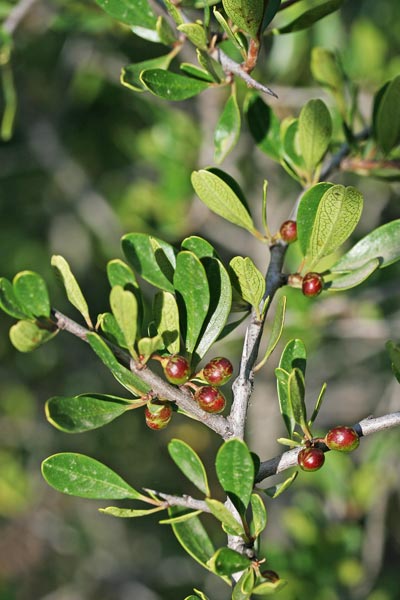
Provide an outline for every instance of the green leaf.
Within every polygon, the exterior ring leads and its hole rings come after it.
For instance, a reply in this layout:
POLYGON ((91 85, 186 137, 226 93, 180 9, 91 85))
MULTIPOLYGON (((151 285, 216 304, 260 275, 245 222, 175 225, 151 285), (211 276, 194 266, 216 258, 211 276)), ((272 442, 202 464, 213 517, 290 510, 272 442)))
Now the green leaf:
POLYGON ((120 329, 124 337, 125 345, 129 350, 135 357, 134 344, 136 339, 138 308, 135 296, 129 291, 124 290, 124 288, 120 286, 114 286, 111 291, 110 296, 110 304, 113 314, 120 329))
POLYGON ((189 480, 201 491, 208 497, 210 494, 206 472, 203 463, 197 454, 188 444, 181 440, 173 439, 168 445, 168 452, 175 463, 189 480))
POLYGON ((208 285, 210 292, 210 300, 209 309, 206 317, 205 322, 195 349, 197 358, 202 358, 211 347, 217 338, 218 339, 225 326, 230 313, 232 301, 232 290, 230 278, 225 268, 220 260, 210 257, 206 257, 201 260, 204 267, 208 281, 208 285))
POLYGON ((58 330, 51 330, 41 327, 40 324, 30 320, 20 320, 10 328, 9 334, 12 345, 20 352, 30 352, 36 349, 40 346, 49 341, 58 333, 58 330))
POLYGON ((191 180, 194 190, 202 201, 208 208, 228 221, 253 233, 255 232, 255 227, 249 213, 231 187, 220 177, 209 171, 203 170, 192 172, 191 180))
POLYGON ((269 105, 264 102, 260 96, 252 92, 246 97, 244 109, 251 134, 259 149, 274 160, 280 161, 281 149, 280 122, 269 105))
POLYGON ((221 502, 217 500, 207 498, 206 501, 207 505, 210 509, 212 514, 223 524, 224 531, 225 531, 231 535, 242 536, 244 535, 243 525, 237 521, 229 509, 221 502))
POLYGON ((307 170, 312 174, 314 170, 320 163, 329 146, 332 134, 332 120, 328 109, 323 101, 318 99, 308 101, 302 109, 299 118, 298 134, 300 150, 304 160, 307 170))
POLYGON ((164 348, 164 344, 163 339, 161 335, 156 335, 152 337, 144 337, 138 340, 138 353, 142 360, 147 361, 155 352, 164 348))
POLYGON ((167 71, 163 69, 150 69, 141 72, 140 79, 145 88, 155 95, 168 100, 181 101, 197 95, 209 87, 210 83, 197 79, 187 77, 167 71))
POLYGON ((267 361, 270 356, 274 350, 281 336, 283 329, 285 316, 286 306, 286 296, 281 296, 278 301, 276 308, 274 319, 272 325, 268 343, 263 359, 259 362, 255 368, 255 370, 259 370, 267 361))
POLYGON ((283 121, 282 120, 280 130, 281 130, 282 148, 282 158, 281 162, 282 166, 289 165, 289 170, 286 169, 291 176, 300 181, 305 168, 304 161, 299 148, 298 130, 299 124, 298 119, 292 119, 283 121))
POLYGON ((265 506, 263 501, 261 497, 257 494, 253 493, 251 496, 251 507, 252 511, 251 532, 253 537, 256 538, 260 535, 265 528, 267 523, 267 514, 265 506))
POLYGON ((218 479, 224 490, 230 498, 240 514, 243 515, 249 503, 254 483, 255 471, 253 459, 245 443, 238 439, 230 439, 221 446, 217 454, 216 461, 216 470, 218 479))
POLYGON ((301 15, 292 21, 278 29, 274 29, 271 33, 278 34, 284 34, 299 31, 309 27, 315 23, 338 9, 344 1, 342 0, 328 0, 328 1, 306 11, 301 15))
POLYGON ((146 70, 155 69, 167 69, 172 61, 173 53, 168 53, 168 54, 129 65, 123 68, 121 72, 121 83, 125 86, 135 91, 140 92, 146 91, 146 88, 140 78, 141 73, 146 70))
POLYGON ((213 246, 206 240, 198 236, 191 236, 184 239, 181 245, 181 249, 190 251, 194 254, 200 259, 207 257, 218 258, 217 252, 213 246))
POLYGON ((252 567, 248 567, 241 575, 234 587, 232 595, 232 600, 248 600, 254 586, 255 578, 255 572, 252 567))
POLYGON ((41 276, 31 271, 24 271, 19 273, 14 277, 13 282, 14 294, 23 311, 31 317, 50 317, 50 302, 46 284, 41 276))
POLYGON ((225 105, 215 128, 214 133, 214 137, 215 155, 214 153, 215 162, 221 163, 232 150, 238 141, 241 123, 239 107, 237 101, 235 88, 232 88, 232 92, 225 105))
POLYGON ((308 431, 306 407, 305 402, 305 385, 304 376, 301 370, 297 368, 294 368, 289 375, 288 380, 288 400, 291 406, 294 420, 305 432, 308 431))
POLYGON ((326 283, 325 289, 332 291, 343 291, 354 287, 360 284, 368 278, 373 272, 379 268, 380 262, 378 258, 373 258, 360 267, 349 272, 339 274, 331 281, 326 283))
POLYGON ((119 383, 136 396, 140 396, 146 393, 150 390, 150 386, 118 362, 118 361, 111 350, 100 336, 95 333, 88 333, 86 337, 89 344, 102 361, 110 370, 119 383))
POLYGON ((281 3, 282 0, 269 0, 266 4, 265 10, 263 18, 261 31, 264 31, 267 26, 271 22, 278 11, 280 7, 281 3))
POLYGON ((275 582, 265 582, 258 585, 252 590, 252 594, 257 595, 264 596, 271 595, 275 594, 278 590, 282 588, 287 584, 286 580, 279 579, 275 582))
POLYGON ((203 510, 197 510, 195 511, 191 511, 187 513, 174 517, 166 519, 161 520, 160 519, 159 524, 166 524, 171 525, 174 523, 182 523, 195 517, 198 515, 202 514, 203 510))
POLYGON ((50 456, 42 462, 42 475, 50 486, 63 493, 84 498, 101 499, 141 499, 145 497, 134 489, 110 468, 94 459, 84 455, 75 453, 61 453, 50 456))
POLYGON ((127 260, 141 277, 153 285, 166 291, 174 293, 174 288, 172 284, 174 270, 175 268, 177 251, 169 244, 157 238, 141 233, 131 233, 122 237, 122 247, 127 260))
POLYGON ((311 55, 311 71, 314 79, 320 84, 335 92, 342 94, 344 89, 344 77, 336 56, 332 51, 322 47, 313 47, 311 55))
POLYGON ((285 491, 288 489, 298 476, 298 471, 294 471, 292 475, 283 482, 275 485, 263 490, 268 496, 274 499, 278 497, 285 491))
POLYGON ((180 11, 171 0, 163 0, 163 1, 168 12, 177 25, 179 25, 183 23, 183 18, 180 11))
POLYGON ((23 319, 27 316, 24 312, 19 302, 16 297, 12 283, 5 278, 3 276, 0 280, 0 308, 9 315, 17 319, 23 319))
POLYGON ((310 427, 315 421, 319 413, 324 398, 327 385, 328 384, 324 383, 321 388, 315 407, 309 422, 310 427))
POLYGON ((176 32, 172 27, 167 19, 163 15, 159 15, 157 19, 156 28, 157 33, 161 43, 167 46, 173 46, 177 41, 176 32))
POLYGON ((180 63, 179 68, 190 76, 199 79, 203 80, 212 84, 215 80, 211 74, 205 70, 197 66, 186 62, 182 62, 184 63, 180 63))
POLYGON ((239 52, 244 52, 243 56, 244 60, 246 57, 246 53, 243 45, 240 38, 233 32, 230 26, 222 14, 217 10, 214 5, 213 12, 216 19, 224 31, 228 39, 239 52))
POLYGON ((170 354, 175 354, 179 353, 180 347, 180 335, 179 312, 175 297, 169 292, 160 292, 155 295, 153 305, 153 312, 156 328, 163 341, 164 346, 170 354))
POLYGON ((178 26, 177 29, 185 35, 194 45, 202 50, 207 50, 208 42, 206 32, 203 25, 196 23, 185 23, 178 26))
POLYGON ((240 290, 241 295, 244 300, 249 303, 258 310, 258 308, 261 302, 265 292, 265 279, 249 257, 244 258, 237 256, 230 261, 230 266, 236 277, 235 283, 236 283, 235 287, 240 290))
POLYGON ((97 316, 96 331, 100 327, 103 332, 110 341, 115 344, 124 348, 125 344, 125 339, 119 326, 114 316, 110 313, 103 313, 97 316))
POLYGON ((200 65, 212 78, 215 83, 220 83, 225 80, 225 74, 220 64, 209 55, 209 53, 198 48, 196 50, 197 59, 200 65))
POLYGON ((120 286, 124 288, 130 286, 133 288, 137 288, 139 287, 134 273, 128 265, 119 259, 114 259, 109 261, 107 265, 107 276, 111 287, 120 286))
POLYGON ((218 575, 223 575, 230 576, 249 567, 251 563, 250 559, 236 551, 226 547, 224 547, 217 550, 209 562, 209 568, 218 575))
POLYGON ((288 431, 290 438, 292 438, 295 425, 295 421, 291 404, 289 400, 288 383, 289 373, 295 368, 299 368, 305 376, 306 364, 306 350, 303 342, 299 339, 293 339, 288 342, 282 353, 279 364, 279 368, 275 370, 277 381, 277 388, 279 401, 280 411, 288 431))
POLYGON ((329 269, 333 272, 342 272, 355 270, 364 265, 374 258, 378 258, 380 262, 380 268, 386 267, 400 259, 400 219, 385 224, 372 231, 355 245, 329 269))
POLYGON ((226 13, 235 25, 247 33, 253 38, 256 38, 262 23, 264 8, 264 4, 263 0, 248 0, 244 2, 241 0, 223 0, 223 6, 226 13))
POLYGON ((89 328, 93 328, 89 313, 88 305, 83 295, 79 285, 71 271, 70 267, 65 258, 59 255, 52 255, 51 264, 55 269, 63 284, 69 301, 82 315, 89 328))
POLYGON ((104 509, 99 509, 99 512, 112 516, 122 518, 131 518, 147 516, 151 514, 165 510, 165 506, 159 506, 149 509, 128 509, 116 507, 108 507, 104 509))
POLYGON ((400 142, 400 114, 398 109, 400 101, 400 75, 392 80, 386 87, 379 102, 374 119, 374 134, 379 145, 386 155, 400 142))
POLYGON ((319 205, 323 196, 329 189, 333 187, 332 183, 319 183, 309 188, 302 196, 298 207, 297 218, 297 237, 303 254, 306 256, 312 234, 319 205))
MULTIPOLYGON (((99 394, 83 394, 78 396, 68 397, 58 396, 50 398, 46 403, 45 410, 47 420, 55 427, 60 430, 70 433, 79 433, 99 428, 109 423, 133 407, 133 403, 128 400, 114 396, 99 394)), ((143 405, 143 401, 139 400, 139 405, 143 405)))
POLYGON ((131 26, 137 26, 146 28, 155 29, 156 23, 156 18, 147 0, 96 0, 96 3, 108 14, 115 19, 131 26))
POLYGON ((184 306, 185 324, 184 334, 185 340, 185 347, 189 355, 193 353, 209 308, 210 296, 207 277, 205 270, 201 262, 193 253, 186 251, 181 251, 177 257, 176 269, 174 275, 174 287, 183 299, 184 306))
MULTIPOLYGON (((210 568, 206 564, 213 555, 215 551, 214 547, 207 533, 198 517, 194 517, 189 520, 178 523, 172 523, 172 529, 177 539, 186 552, 206 569, 210 568)), ((169 507, 168 511, 171 518, 179 515, 187 509, 180 507, 169 507)))
POLYGON ((395 344, 393 341, 389 340, 385 346, 389 356, 391 362, 392 370, 398 382, 400 383, 400 346, 395 344))

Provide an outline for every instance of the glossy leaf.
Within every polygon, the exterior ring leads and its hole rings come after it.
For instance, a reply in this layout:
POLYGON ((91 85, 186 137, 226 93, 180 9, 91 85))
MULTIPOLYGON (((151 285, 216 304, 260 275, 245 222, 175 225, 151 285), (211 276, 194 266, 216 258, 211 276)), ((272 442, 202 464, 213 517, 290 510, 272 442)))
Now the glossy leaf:
POLYGON ((278 581, 274 582, 265 582, 258 585, 252 590, 252 594, 262 596, 273 595, 287 584, 286 580, 279 579, 278 581))
POLYGON ((398 109, 400 102, 400 75, 392 80, 386 87, 381 97, 374 116, 374 134, 379 145, 385 154, 389 153, 400 141, 400 114, 398 109))
POLYGON ((186 442, 176 439, 172 439, 168 445, 168 452, 175 463, 189 480, 201 491, 208 497, 210 493, 206 472, 203 463, 197 454, 186 442))
POLYGON ((203 50, 207 50, 207 46, 208 44, 206 32, 203 26, 199 23, 185 23, 178 26, 177 29, 181 32, 197 47, 203 50))
POLYGON ((108 14, 115 19, 131 26, 137 26, 146 28, 155 29, 156 23, 156 18, 147 0, 96 0, 96 3, 108 14))
POLYGON ((213 246, 206 240, 198 236, 191 236, 184 239, 181 245, 181 249, 190 251, 194 254, 200 259, 207 257, 218 258, 217 252, 213 246))
POLYGON ((232 600, 246 600, 250 599, 251 592, 254 587, 255 577, 255 571, 252 567, 248 567, 241 575, 236 584, 233 590, 232 596, 232 600))
POLYGON ((165 506, 159 506, 149 509, 130 509, 115 507, 108 507, 104 509, 99 509, 99 512, 112 516, 122 518, 133 518, 147 516, 151 514, 165 510, 165 506))
POLYGON ((318 99, 308 101, 302 109, 299 118, 298 134, 299 138, 299 147, 307 169, 311 174, 321 161, 329 146, 332 134, 332 122, 330 114, 324 102, 318 99))
POLYGON ((75 453, 60 453, 51 456, 43 461, 42 470, 43 477, 50 486, 63 493, 84 498, 101 499, 142 499, 143 495, 134 489, 110 468, 94 459, 84 455, 75 453))
POLYGON ((153 305, 153 312, 156 328, 163 341, 164 346, 170 354, 175 354, 179 353, 180 347, 180 335, 179 312, 175 297, 169 292, 160 292, 155 295, 153 305))
POLYGON ((265 103, 259 95, 252 93, 247 96, 244 109, 246 114, 248 125, 251 133, 259 149, 274 160, 279 161, 281 152, 280 122, 269 105, 265 103))
POLYGON ((146 88, 140 78, 141 73, 146 70, 153 69, 167 69, 172 61, 173 53, 168 53, 168 54, 136 63, 131 64, 123 68, 121 72, 121 83, 125 86, 135 91, 140 92, 146 91, 146 88))
POLYGON ((329 269, 333 272, 338 272, 351 271, 363 266, 374 258, 378 258, 380 262, 380 268, 386 267, 400 259, 400 219, 397 219, 381 226, 371 232, 356 244, 329 269))
POLYGON ((16 349, 21 352, 31 352, 50 340, 58 333, 58 330, 51 330, 42 327, 36 322, 29 320, 20 320, 10 328, 9 336, 11 342, 16 349))
POLYGON ((275 312, 274 319, 272 325, 266 350, 264 356, 260 362, 256 366, 255 370, 258 370, 265 364, 277 345, 281 336, 283 329, 285 316, 286 306, 286 296, 281 296, 278 301, 275 312))
POLYGON ((292 475, 283 482, 275 485, 263 490, 268 496, 274 499, 278 497, 285 491, 289 488, 298 476, 298 471, 294 471, 292 475))
POLYGON ((265 506, 263 501, 261 497, 257 494, 253 493, 251 496, 251 507, 252 511, 251 532, 253 537, 256 538, 260 535, 265 528, 267 523, 267 514, 265 506))
POLYGON ((265 10, 262 23, 262 30, 263 32, 270 22, 271 22, 278 11, 280 7, 282 0, 269 0, 266 4, 265 10))
POLYGON ((144 279, 153 285, 166 291, 175 292, 172 283, 176 260, 176 255, 177 251, 169 244, 157 238, 141 233, 131 233, 122 237, 122 247, 128 261, 139 275, 144 279))
POLYGON ((138 310, 137 302, 135 296, 129 291, 120 286, 114 286, 111 291, 110 296, 110 304, 113 314, 120 329, 124 337, 125 345, 134 356, 135 352, 133 348, 136 339, 138 310))
POLYGON ((338 274, 332 281, 326 283, 325 288, 329 291, 341 291, 349 289, 361 284, 364 281, 375 271, 379 268, 380 262, 378 258, 374 258, 358 268, 348 272, 338 274))
MULTIPOLYGON (((113 396, 98 394, 84 394, 71 397, 58 396, 50 398, 46 403, 45 410, 47 420, 56 428, 69 433, 79 433, 99 428, 109 423, 133 407, 129 400, 113 396)), ((143 405, 143 401, 139 400, 139 405, 143 405)))
POLYGON ((301 370, 295 367, 290 373, 288 379, 288 400, 290 404, 295 422, 306 432, 307 430, 307 415, 305 401, 305 385, 304 376, 301 370))
POLYGON ((231 187, 219 176, 209 171, 203 170, 192 173, 191 181, 195 191, 204 204, 211 210, 230 222, 253 233, 255 229, 251 216, 231 187))
POLYGON ((52 255, 51 264, 55 269, 63 284, 69 301, 82 315, 89 328, 93 327, 90 317, 87 303, 76 279, 72 273, 69 265, 65 258, 59 255, 52 255))
POLYGON ((179 64, 179 68, 187 74, 192 77, 203 80, 212 84, 215 80, 212 75, 205 70, 191 63, 184 62, 179 64))
POLYGON ((186 350, 189 354, 193 353, 209 308, 210 298, 207 276, 204 268, 201 262, 193 253, 186 251, 181 251, 177 257, 176 268, 173 281, 176 291, 179 292, 184 304, 185 327, 183 331, 185 340, 185 346, 186 350))
MULTIPOLYGON (((189 520, 178 523, 172 523, 172 529, 177 539, 185 551, 193 558, 205 568, 208 569, 207 563, 213 555, 215 551, 214 547, 203 525, 198 517, 194 517, 189 520)), ((177 516, 187 509, 180 507, 169 507, 168 511, 171 518, 177 516)))
POLYGON ((249 558, 227 547, 219 548, 209 562, 209 566, 212 571, 219 575, 223 575, 230 576, 249 567, 252 564, 249 558))
POLYGON ((151 69, 141 72, 140 79, 145 88, 155 95, 168 100, 181 101, 197 95, 209 87, 209 83, 201 80, 183 76, 163 69, 151 69))
POLYGON ((241 122, 239 107, 237 101, 235 90, 234 87, 223 109, 214 131, 214 141, 215 151, 214 158, 217 163, 221 163, 231 151, 237 143, 239 137, 241 122))
POLYGON ((32 317, 50 317, 50 302, 46 284, 42 277, 36 273, 31 271, 24 271, 19 273, 14 277, 13 282, 14 294, 24 313, 32 317))
POLYGON ((135 275, 130 267, 120 259, 114 259, 109 261, 107 265, 107 276, 111 287, 120 286, 124 288, 127 286, 131 286, 134 288, 138 288, 138 284, 135 275))
POLYGON ((386 344, 386 349, 388 353, 391 362, 392 370, 398 382, 400 383, 400 346, 395 344, 393 341, 389 340, 386 344))
POLYGON ((217 454, 216 461, 216 470, 218 479, 221 485, 234 504, 239 513, 243 515, 249 503, 254 483, 255 471, 253 459, 245 443, 238 439, 230 439, 221 446, 217 454))
POLYGON ((273 30, 273 33, 284 34, 299 31, 307 28, 338 9, 344 1, 342 0, 329 0, 321 4, 306 11, 301 15, 292 21, 283 26, 278 29, 273 30))
POLYGON ((223 6, 226 13, 235 25, 250 35, 251 37, 256 38, 262 23, 264 8, 263 0, 248 0, 244 2, 241 0, 223 0, 223 6))
POLYGON ((98 315, 96 325, 96 331, 100 327, 103 333, 104 333, 108 340, 117 345, 125 348, 125 339, 121 330, 114 316, 110 313, 103 313, 98 315))
POLYGON ((295 425, 295 419, 289 397, 288 384, 289 373, 295 368, 299 368, 305 376, 306 364, 306 350, 303 342, 299 339, 294 339, 289 341, 283 350, 279 364, 279 368, 275 371, 277 379, 277 388, 279 401, 280 411, 288 431, 290 438, 292 437, 295 425))
POLYGON ((9 315, 17 319, 23 319, 27 316, 24 312, 21 305, 18 300, 15 294, 13 286, 6 278, 2 277, 0 280, 0 308, 9 315))
POLYGON ((156 335, 152 337, 144 337, 138 340, 138 353, 142 360, 146 361, 156 352, 164 348, 164 344, 163 339, 161 335, 156 335))
POLYGON ((230 510, 221 502, 217 500, 207 498, 206 501, 207 505, 211 511, 212 514, 222 523, 224 530, 231 535, 242 536, 244 535, 243 525, 237 521, 230 510))
POLYGON ((118 361, 111 350, 100 336, 95 333, 87 333, 87 340, 94 351, 102 361, 110 370, 119 383, 136 396, 147 393, 150 389, 150 386, 118 362, 118 361))
POLYGON ((297 236, 303 255, 306 255, 309 246, 309 242, 312 234, 318 208, 322 198, 329 189, 333 187, 332 183, 319 183, 309 188, 302 196, 298 207, 297 218, 297 236))
POLYGON ((242 297, 245 301, 250 303, 253 307, 258 308, 265 292, 265 279, 249 257, 244 258, 237 256, 230 261, 230 266, 235 276, 235 286, 239 290, 242 297))

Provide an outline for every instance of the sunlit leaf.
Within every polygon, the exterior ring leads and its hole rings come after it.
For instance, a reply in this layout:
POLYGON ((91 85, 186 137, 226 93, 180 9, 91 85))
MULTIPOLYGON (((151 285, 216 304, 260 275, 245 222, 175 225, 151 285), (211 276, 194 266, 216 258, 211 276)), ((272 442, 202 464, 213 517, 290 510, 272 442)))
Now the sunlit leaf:
POLYGON ((243 525, 237 521, 229 509, 221 502, 217 500, 211 499, 206 499, 207 506, 208 506, 214 516, 221 522, 223 526, 225 531, 232 535, 243 536, 244 532, 243 525))
POLYGON ((332 281, 326 283, 325 288, 330 291, 341 291, 349 289, 361 284, 363 282, 374 272, 379 268, 380 262, 378 258, 374 258, 358 268, 351 271, 338 274, 335 277, 332 281))
POLYGON ((256 37, 260 29, 263 17, 264 5, 263 0, 248 0, 244 2, 241 0, 223 0, 223 6, 225 11, 234 24, 254 38, 256 37))
POLYGON ((237 256, 230 261, 230 266, 236 277, 235 281, 236 283, 235 287, 239 290, 243 299, 257 309, 264 295, 265 289, 265 279, 249 257, 244 258, 237 256))
POLYGON ((166 291, 174 292, 174 288, 172 284, 173 275, 175 267, 177 250, 162 240, 146 234, 138 233, 131 233, 122 237, 122 247, 128 261, 139 275, 144 279, 153 285, 166 291))
POLYGON ((168 452, 175 463, 190 481, 207 496, 210 494, 206 472, 203 463, 197 454, 186 442, 176 439, 172 439, 168 445, 168 452))
POLYGON ((216 461, 216 469, 219 482, 241 515, 244 513, 249 503, 254 484, 255 471, 253 459, 245 443, 238 439, 231 439, 224 443, 220 448, 217 454, 216 461))
POLYGON ((31 352, 50 340, 58 333, 58 329, 49 329, 40 325, 39 323, 29 320, 20 320, 10 328, 9 336, 11 342, 16 349, 21 352, 31 352))
POLYGON ((251 507, 252 511, 251 532, 253 537, 256 538, 260 535, 265 528, 267 523, 267 514, 265 506, 263 501, 261 497, 257 494, 253 493, 251 496, 251 507))
POLYGON ((169 100, 179 101, 184 100, 199 94, 210 86, 208 82, 198 79, 187 77, 158 68, 159 69, 149 69, 141 72, 140 79, 146 89, 155 95, 163 98, 169 100))
POLYGON ((330 114, 324 102, 318 99, 308 101, 302 109, 299 118, 299 123, 298 132, 300 149, 307 169, 311 174, 321 161, 329 146, 332 134, 332 122, 330 114))
POLYGON ((14 277, 13 282, 14 294, 24 313, 32 317, 50 317, 50 302, 46 284, 42 277, 36 273, 31 271, 24 271, 19 273, 14 277))
POLYGON ((80 312, 88 326, 92 328, 93 326, 90 318, 88 306, 78 283, 70 268, 68 263, 65 258, 59 255, 52 255, 51 264, 57 272, 64 286, 68 299, 73 306, 80 312))
POLYGON ((214 572, 220 575, 224 575, 231 576, 232 574, 243 570, 250 566, 251 562, 249 558, 227 547, 219 548, 209 562, 209 568, 214 572))
POLYGON ((235 89, 233 88, 231 93, 223 109, 214 131, 214 141, 215 151, 214 158, 217 163, 221 163, 237 143, 239 137, 241 121, 240 113, 237 101, 235 89))
POLYGON ((2 277, 0 280, 0 308, 9 315, 17 319, 24 319, 27 315, 23 310, 21 305, 17 299, 12 284, 6 278, 2 277))

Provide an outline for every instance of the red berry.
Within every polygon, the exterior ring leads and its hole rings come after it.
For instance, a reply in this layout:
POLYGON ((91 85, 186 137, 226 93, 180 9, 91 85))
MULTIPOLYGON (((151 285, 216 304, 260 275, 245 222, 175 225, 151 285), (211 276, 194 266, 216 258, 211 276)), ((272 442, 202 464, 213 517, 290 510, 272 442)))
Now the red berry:
POLYGON ((165 376, 170 383, 177 385, 181 385, 187 382, 189 378, 191 373, 190 366, 188 362, 184 357, 177 355, 173 355, 162 361, 165 376))
POLYGON ((280 231, 280 235, 283 241, 289 244, 297 240, 297 225, 295 221, 291 220, 288 220, 281 224, 280 231))
POLYGON ((202 371, 204 379, 210 384, 216 386, 224 385, 229 380, 232 375, 233 371, 233 367, 231 363, 227 358, 221 357, 217 357, 209 361, 202 371))
POLYGON ((146 423, 148 427, 154 430, 160 430, 165 428, 169 423, 172 417, 172 407, 168 404, 160 405, 152 404, 145 407, 145 417, 146 423))
POLYGON ((224 410, 226 404, 226 400, 224 396, 216 387, 208 386, 202 386, 196 390, 194 397, 195 399, 203 410, 209 413, 218 413, 224 410))
POLYGON ((313 447, 309 447, 307 448, 303 448, 299 453, 297 459, 298 463, 302 470, 307 471, 315 471, 319 469, 323 466, 325 460, 325 456, 323 450, 319 448, 313 447))
POLYGON ((358 447, 360 442, 359 437, 355 430, 353 428, 345 426, 337 426, 329 431, 325 438, 325 443, 330 450, 335 450, 345 452, 349 452, 354 450, 358 447))
POLYGON ((306 274, 303 278, 302 285, 302 290, 304 295, 310 297, 316 296, 320 294, 323 288, 324 282, 323 277, 319 273, 311 272, 306 274))

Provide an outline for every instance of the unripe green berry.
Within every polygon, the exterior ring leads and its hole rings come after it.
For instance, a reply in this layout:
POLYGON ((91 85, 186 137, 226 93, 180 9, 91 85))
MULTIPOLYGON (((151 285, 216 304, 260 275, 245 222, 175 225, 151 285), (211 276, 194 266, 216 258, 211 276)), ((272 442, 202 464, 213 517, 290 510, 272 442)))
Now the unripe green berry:
POLYGON ((360 442, 359 437, 357 433, 352 427, 344 426, 337 426, 329 431, 325 437, 325 443, 327 447, 331 450, 346 452, 350 452, 358 448, 360 442))
POLYGON ((301 450, 298 455, 297 459, 298 463, 302 470, 307 471, 315 471, 319 469, 323 466, 325 460, 325 456, 323 450, 319 448, 315 447, 306 447, 301 450))
POLYGON ((302 290, 304 295, 309 297, 313 297, 319 295, 322 291, 324 285, 324 281, 322 276, 318 273, 314 272, 309 272, 303 277, 302 284, 302 290))
POLYGON ((162 360, 162 364, 165 376, 170 383, 177 385, 181 385, 187 382, 189 378, 191 373, 190 366, 186 358, 182 356, 178 355, 174 355, 162 360))
POLYGON ((195 391, 194 397, 197 402, 202 409, 206 412, 211 413, 219 413, 223 411, 226 404, 226 400, 223 394, 216 387, 210 386, 202 386, 195 391))
POLYGON ((233 367, 231 363, 227 358, 221 357, 217 357, 209 361, 203 369, 202 372, 204 379, 210 384, 214 386, 220 386, 225 384, 229 380, 232 375, 233 371, 233 367))

